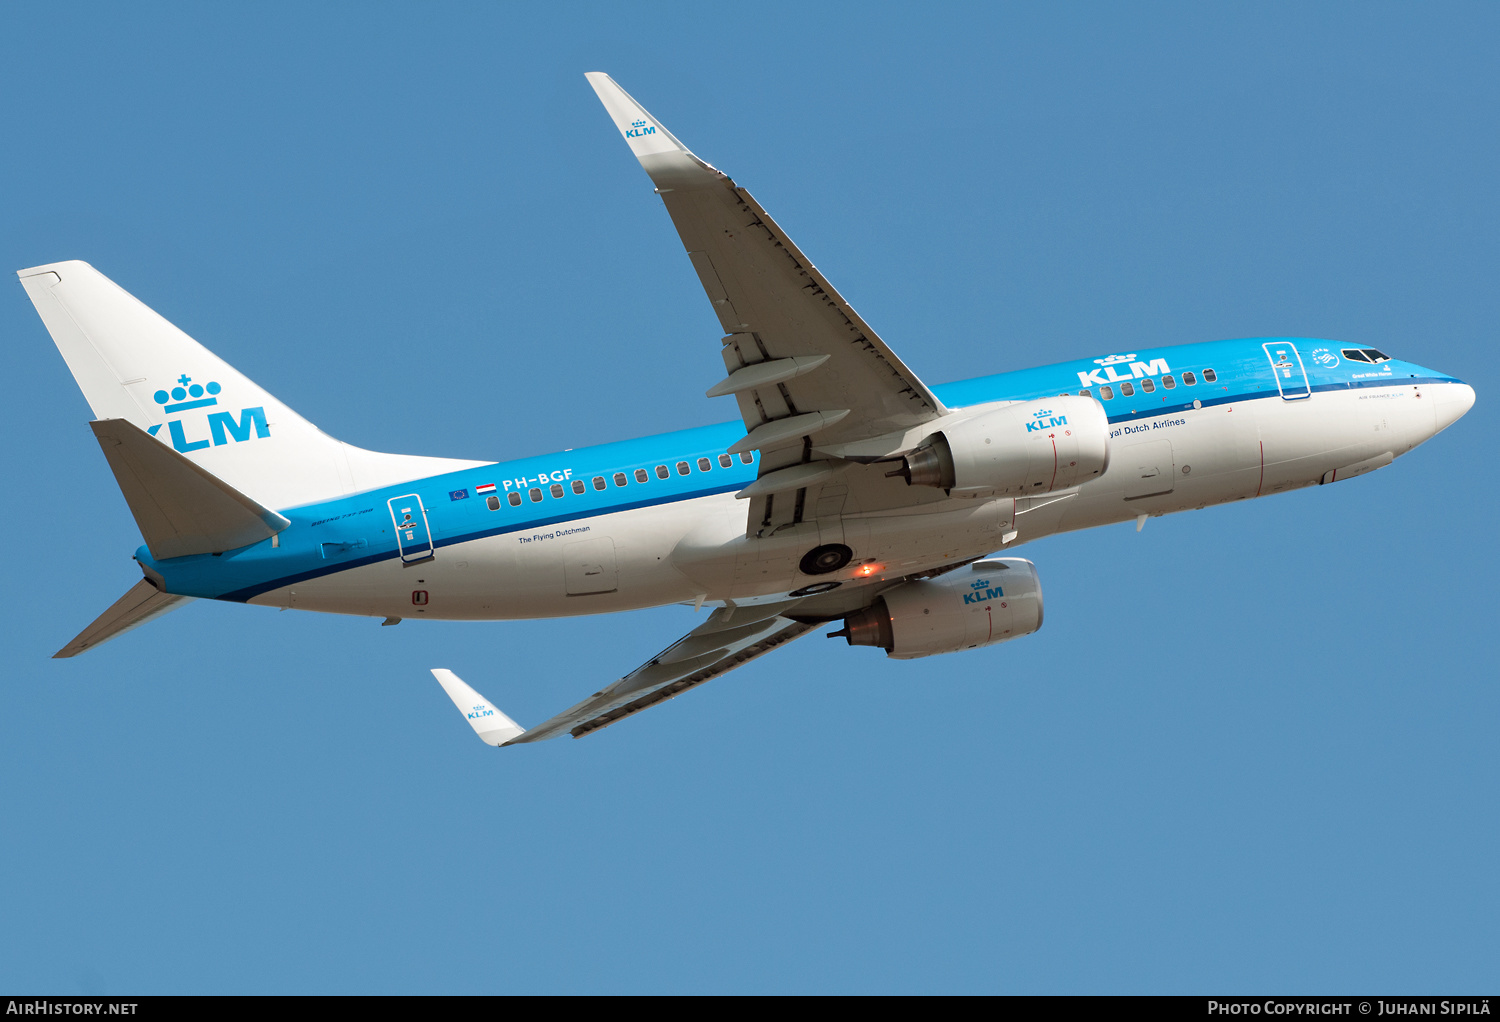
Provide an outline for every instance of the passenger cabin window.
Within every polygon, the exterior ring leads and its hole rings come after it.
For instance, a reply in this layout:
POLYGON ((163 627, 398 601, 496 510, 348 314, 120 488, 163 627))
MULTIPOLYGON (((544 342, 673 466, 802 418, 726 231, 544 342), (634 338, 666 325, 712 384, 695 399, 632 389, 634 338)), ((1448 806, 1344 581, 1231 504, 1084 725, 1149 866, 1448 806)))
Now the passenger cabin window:
POLYGON ((507 494, 508 501, 511 506, 520 506, 522 502, 521 494, 517 491, 512 491, 507 494))
POLYGON ((1112 387, 1108 386, 1101 386, 1100 393, 1101 399, 1106 400, 1112 400, 1115 395, 1112 387))
POLYGON ((669 478, 670 473, 666 465, 658 465, 655 469, 657 477, 664 480, 669 478))
POLYGON ((492 512, 500 509, 500 501, 498 496, 492 494, 487 497, 487 506, 492 512))
POLYGON ((1172 375, 1167 375, 1162 378, 1163 386, 1169 390, 1174 389, 1176 385, 1176 381, 1172 375))
POLYGON ((1183 381, 1186 386, 1195 386, 1197 383, 1197 377, 1193 372, 1189 371, 1183 373, 1183 381))
POLYGON ((688 462, 684 461, 681 461, 676 464, 676 468, 679 475, 685 476, 690 474, 690 467, 688 462))
POLYGON ((1152 393, 1155 389, 1155 382, 1149 378, 1144 378, 1141 384, 1142 390, 1147 393, 1152 393))
POLYGON ((1134 396, 1134 388, 1132 383, 1128 382, 1121 383, 1121 395, 1127 397, 1134 396))
POLYGON ((1216 371, 1210 368, 1203 371, 1203 377, 1206 383, 1215 383, 1217 379, 1216 371))
POLYGON ((635 478, 638 483, 646 483, 648 480, 648 473, 643 469, 637 469, 634 473, 635 478))
POLYGON ((553 498, 562 498, 564 495, 564 489, 561 483, 555 483, 550 486, 550 491, 553 498))
POLYGON ((754 455, 750 452, 742 452, 739 457, 742 463, 747 464, 752 464, 754 460, 754 455))
POLYGON ((1091 391, 1087 389, 1083 389, 1078 392, 1078 396, 1083 397, 1092 397, 1091 391))
POLYGON ((613 475, 614 484, 618 487, 623 487, 627 485, 628 479, 627 475, 622 472, 618 472, 613 475))
POLYGON ((732 465, 732 460, 729 454, 722 454, 717 457, 721 468, 730 468, 732 465))
POLYGON ((540 502, 542 499, 542 491, 538 488, 531 488, 529 491, 529 497, 532 502, 540 502))
POLYGON ((586 488, 585 483, 581 480, 572 480, 571 487, 575 494, 583 494, 586 488))
POLYGON ((697 465, 700 472, 707 472, 711 470, 712 464, 708 458, 704 457, 697 460, 697 465))
POLYGON ((592 484, 594 489, 598 491, 602 491, 606 489, 606 482, 603 476, 593 477, 592 484))

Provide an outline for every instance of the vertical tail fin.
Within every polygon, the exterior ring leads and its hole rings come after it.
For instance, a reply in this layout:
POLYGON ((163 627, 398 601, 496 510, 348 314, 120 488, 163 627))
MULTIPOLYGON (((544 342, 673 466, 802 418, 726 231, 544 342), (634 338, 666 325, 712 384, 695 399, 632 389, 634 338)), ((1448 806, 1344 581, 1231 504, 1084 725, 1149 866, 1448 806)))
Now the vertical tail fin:
POLYGON ((269 508, 289 507, 484 463, 371 452, 347 445, 327 435, 85 262, 65 261, 18 271, 18 276, 98 419, 123 419, 161 440, 225 483, 269 508))

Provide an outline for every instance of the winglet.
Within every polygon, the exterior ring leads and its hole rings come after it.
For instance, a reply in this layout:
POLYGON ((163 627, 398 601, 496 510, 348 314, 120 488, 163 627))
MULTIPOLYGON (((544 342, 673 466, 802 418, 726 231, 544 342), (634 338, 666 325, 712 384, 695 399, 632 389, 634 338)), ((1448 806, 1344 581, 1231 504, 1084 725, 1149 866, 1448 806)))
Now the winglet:
POLYGON ((621 132, 634 154, 658 186, 687 183, 682 178, 703 180, 705 176, 715 180, 724 177, 718 170, 695 155, 656 119, 604 72, 587 72, 586 77, 617 128, 621 132))
POLYGON ((466 718, 479 738, 488 745, 497 747, 523 734, 526 730, 517 724, 451 671, 446 669, 432 669, 431 672, 458 709, 466 718))

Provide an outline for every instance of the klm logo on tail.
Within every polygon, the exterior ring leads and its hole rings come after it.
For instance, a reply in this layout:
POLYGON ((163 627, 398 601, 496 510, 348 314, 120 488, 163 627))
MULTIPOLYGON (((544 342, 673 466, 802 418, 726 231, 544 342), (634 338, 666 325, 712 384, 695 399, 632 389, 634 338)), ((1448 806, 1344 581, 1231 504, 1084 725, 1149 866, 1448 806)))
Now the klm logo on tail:
MULTIPOLYGON (((208 413, 206 425, 210 439, 189 440, 184 418, 170 419, 166 424, 174 449, 183 454, 229 443, 247 441, 253 438, 265 438, 271 435, 263 406, 240 409, 237 419, 232 412, 223 411, 208 413)), ((152 397, 165 414, 175 414, 218 405, 222 386, 214 381, 201 386, 184 373, 175 381, 177 385, 170 390, 157 390, 152 397)), ((163 425, 150 426, 148 432, 154 437, 163 425)), ((194 430, 201 436, 201 430, 194 430)))
POLYGON ((624 132, 625 136, 629 138, 641 137, 647 135, 656 134, 656 129, 643 120, 637 120, 632 123, 631 128, 624 132))

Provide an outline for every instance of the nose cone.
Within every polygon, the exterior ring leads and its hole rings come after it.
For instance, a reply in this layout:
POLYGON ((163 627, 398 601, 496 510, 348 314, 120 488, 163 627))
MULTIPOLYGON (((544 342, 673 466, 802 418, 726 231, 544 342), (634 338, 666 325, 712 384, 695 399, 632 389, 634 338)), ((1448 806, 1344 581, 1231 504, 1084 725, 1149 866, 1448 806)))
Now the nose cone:
POLYGON ((1436 387, 1433 392, 1436 431, 1440 432, 1455 422, 1471 409, 1475 400, 1475 392, 1471 386, 1457 381, 1452 381, 1436 387))

